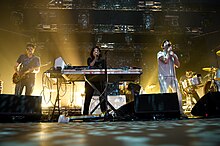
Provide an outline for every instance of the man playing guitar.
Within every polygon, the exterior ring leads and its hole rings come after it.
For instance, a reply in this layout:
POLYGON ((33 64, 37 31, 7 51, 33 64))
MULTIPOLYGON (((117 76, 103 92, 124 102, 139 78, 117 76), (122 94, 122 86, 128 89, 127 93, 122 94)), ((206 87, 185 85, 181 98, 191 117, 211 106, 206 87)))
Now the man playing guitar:
POLYGON ((24 87, 26 88, 25 93, 25 95, 31 95, 33 91, 35 83, 35 79, 36 75, 40 70, 40 64, 41 66, 40 59, 40 58, 34 55, 35 50, 35 46, 32 44, 27 44, 26 47, 26 52, 25 54, 21 54, 17 60, 15 67, 14 65, 15 72, 13 76, 13 82, 16 84, 15 89, 15 94, 17 95, 21 95, 24 87))

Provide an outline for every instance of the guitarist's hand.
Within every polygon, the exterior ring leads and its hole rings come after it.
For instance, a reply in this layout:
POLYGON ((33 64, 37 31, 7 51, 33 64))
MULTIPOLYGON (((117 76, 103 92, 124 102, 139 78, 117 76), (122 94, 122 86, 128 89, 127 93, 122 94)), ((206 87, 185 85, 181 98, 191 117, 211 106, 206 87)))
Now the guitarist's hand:
POLYGON ((27 72, 30 73, 34 72, 34 68, 30 68, 30 70, 29 68, 27 72))
POLYGON ((35 68, 37 67, 31 69, 32 74, 33 73, 39 73, 40 69, 40 67, 35 68))
POLYGON ((19 75, 22 74, 18 71, 16 71, 15 74, 19 75))
POLYGON ((27 72, 30 73, 38 73, 40 69, 38 68, 30 68, 30 70, 29 68, 27 72))
POLYGON ((13 79, 13 83, 17 84, 19 82, 24 78, 26 74, 31 73, 38 73, 40 71, 40 67, 36 67, 38 68, 31 68, 24 72, 20 72, 16 70, 17 71, 13 74, 13 78, 11 79, 13 79))

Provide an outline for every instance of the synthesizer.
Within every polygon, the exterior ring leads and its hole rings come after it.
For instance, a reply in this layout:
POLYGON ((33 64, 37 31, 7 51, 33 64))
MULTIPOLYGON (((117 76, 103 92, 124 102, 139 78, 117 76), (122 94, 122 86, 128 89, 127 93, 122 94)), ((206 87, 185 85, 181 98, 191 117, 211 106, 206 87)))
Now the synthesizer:
POLYGON ((77 69, 63 69, 61 72, 61 73, 65 79, 73 81, 82 81, 86 80, 84 78, 85 75, 88 79, 97 80, 104 79, 107 75, 109 79, 109 80, 116 81, 134 81, 139 78, 142 73, 142 69, 138 68, 113 68, 105 70, 106 69, 92 69, 82 68, 81 70, 77 69))

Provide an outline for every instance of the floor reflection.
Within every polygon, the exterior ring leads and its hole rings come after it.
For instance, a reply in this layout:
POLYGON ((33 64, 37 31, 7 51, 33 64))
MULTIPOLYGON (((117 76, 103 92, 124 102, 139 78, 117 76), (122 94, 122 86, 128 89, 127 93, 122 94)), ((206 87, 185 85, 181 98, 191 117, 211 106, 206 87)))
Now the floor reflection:
POLYGON ((122 122, 71 122, 67 124, 49 123, 0 123, 0 136, 1 146, 18 145, 26 146, 30 145, 33 146, 38 145, 42 146, 55 145, 63 145, 92 146, 103 145, 108 146, 113 145, 128 146, 139 145, 137 146, 156 145, 167 145, 171 146, 184 145, 191 145, 195 146, 208 145, 219 145, 220 143, 219 134, 220 136, 220 119, 216 118, 211 119, 196 119, 178 120, 156 121, 144 121, 122 122))

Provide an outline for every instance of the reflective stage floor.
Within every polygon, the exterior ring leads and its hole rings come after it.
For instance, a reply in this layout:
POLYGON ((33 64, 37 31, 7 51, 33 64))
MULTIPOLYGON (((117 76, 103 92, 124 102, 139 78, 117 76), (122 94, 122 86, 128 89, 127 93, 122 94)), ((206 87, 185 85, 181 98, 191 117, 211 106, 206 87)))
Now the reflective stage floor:
POLYGON ((24 123, 0 123, 0 145, 3 146, 47 146, 51 145, 58 146, 156 146, 154 145, 163 146, 220 146, 220 118, 210 118, 208 119, 195 119, 175 120, 153 121, 146 121, 112 122, 70 122, 66 124, 62 123, 52 122, 24 123))

